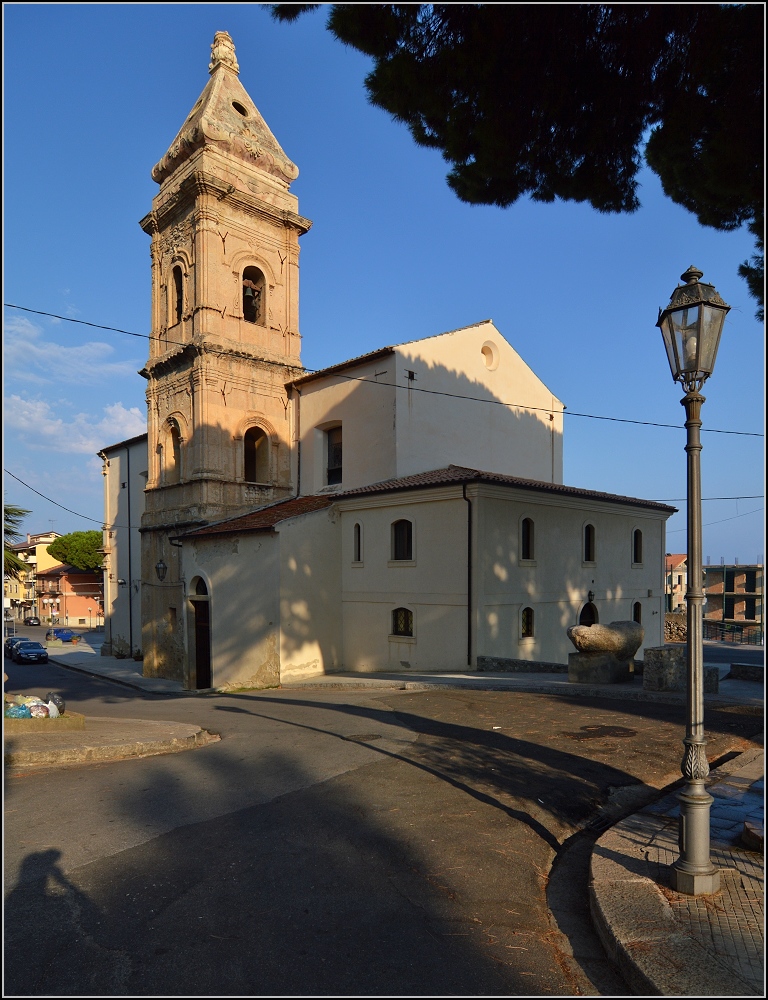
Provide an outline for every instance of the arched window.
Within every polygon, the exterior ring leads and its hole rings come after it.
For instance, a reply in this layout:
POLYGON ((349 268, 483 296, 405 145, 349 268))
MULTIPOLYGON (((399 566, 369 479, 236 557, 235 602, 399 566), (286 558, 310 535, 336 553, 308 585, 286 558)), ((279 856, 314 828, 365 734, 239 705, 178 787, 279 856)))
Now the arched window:
POLYGON ((195 588, 195 592, 196 596, 208 596, 208 590, 205 581, 201 577, 196 581, 195 588))
POLYGON ((636 564, 641 564, 643 561, 643 541, 642 532, 639 528, 633 531, 633 556, 632 561, 636 564))
POLYGON ((392 610, 392 635, 398 636, 413 637, 413 612, 406 608, 400 607, 392 610))
POLYGON ((180 482, 181 476, 181 435, 178 423, 172 417, 168 422, 167 444, 162 451, 162 456, 165 462, 164 473, 164 480, 166 484, 175 484, 180 482))
POLYGON ((173 267, 173 291, 172 308, 171 325, 175 325, 181 321, 183 316, 183 274, 182 269, 179 265, 173 267))
POLYGON ((250 266, 244 269, 242 283, 242 299, 243 317, 245 321, 264 326, 265 306, 265 281, 263 273, 256 267, 250 266))
POLYGON ((583 562, 595 562, 595 528, 591 523, 584 526, 583 543, 583 562))
POLYGON ((642 607, 640 602, 635 602, 633 605, 633 621, 641 625, 642 619, 642 607))
POLYGON ((355 523, 353 531, 353 562, 362 562, 362 532, 360 523, 355 523))
POLYGON ((582 608, 579 617, 578 625, 585 625, 589 626, 598 623, 598 612, 596 606, 591 602, 587 602, 582 608))
POLYGON ((523 609, 521 617, 521 638, 534 638, 534 612, 532 608, 527 607, 523 609))
POLYGON ((409 561, 413 559, 413 529, 412 522, 406 519, 401 519, 393 523, 392 528, 392 560, 400 560, 409 561))
POLYGON ((526 517, 522 520, 521 527, 521 559, 526 560, 533 560, 535 551, 534 544, 534 523, 532 519, 526 517))
POLYGON ((244 480, 249 483, 267 483, 269 479, 269 440, 263 429, 256 427, 250 427, 245 433, 243 438, 244 460, 244 480))

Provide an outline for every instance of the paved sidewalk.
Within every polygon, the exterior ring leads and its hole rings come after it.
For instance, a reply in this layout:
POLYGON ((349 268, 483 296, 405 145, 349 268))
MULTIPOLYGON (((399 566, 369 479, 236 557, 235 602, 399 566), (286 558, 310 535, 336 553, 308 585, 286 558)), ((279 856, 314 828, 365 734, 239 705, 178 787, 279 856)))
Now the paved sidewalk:
MULTIPOLYGON (((677 856, 678 803, 674 791, 617 824, 600 837, 593 850, 590 901, 594 922, 603 943, 631 987, 641 995, 732 996, 764 996, 764 962, 763 749, 755 748, 713 771, 709 789, 715 800, 711 809, 712 859, 721 872, 721 890, 712 896, 688 897, 670 889, 669 866, 677 856)), ((34 735, 8 737, 13 764, 51 766, 60 751, 60 764, 77 762, 78 747, 84 761, 142 754, 167 752, 199 746, 206 736, 194 726, 125 720, 118 724, 89 718, 86 732, 61 733, 58 751, 47 734, 44 758, 42 746, 33 746, 34 735)), ((684 703, 683 694, 644 692, 640 678, 626 685, 570 685, 565 674, 531 673, 521 674, 333 675, 284 686, 284 690, 353 688, 421 690, 440 687, 554 693, 564 697, 596 697, 684 703)), ((97 649, 84 644, 49 651, 53 663, 156 695, 200 695, 183 689, 181 683, 142 677, 140 662, 99 656, 97 649)), ((721 679, 719 693, 705 695, 706 705, 741 705, 762 714, 763 684, 752 681, 721 679)))

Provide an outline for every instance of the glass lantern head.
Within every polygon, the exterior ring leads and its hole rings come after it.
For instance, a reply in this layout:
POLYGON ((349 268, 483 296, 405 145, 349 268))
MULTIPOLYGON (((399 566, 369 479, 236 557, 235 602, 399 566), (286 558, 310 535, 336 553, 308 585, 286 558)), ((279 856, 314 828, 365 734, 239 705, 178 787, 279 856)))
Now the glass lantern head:
POLYGON ((702 272, 692 265, 680 278, 687 283, 676 288, 667 307, 659 312, 657 325, 661 330, 673 380, 681 382, 687 390, 699 389, 713 371, 725 317, 730 308, 720 297, 713 285, 701 282, 702 272))

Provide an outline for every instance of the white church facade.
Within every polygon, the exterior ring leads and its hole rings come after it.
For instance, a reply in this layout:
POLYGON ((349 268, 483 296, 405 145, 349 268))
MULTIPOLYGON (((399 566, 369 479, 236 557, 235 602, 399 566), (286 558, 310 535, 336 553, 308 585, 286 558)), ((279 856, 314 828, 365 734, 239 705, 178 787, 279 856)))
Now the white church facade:
POLYGON ((147 366, 148 437, 104 448, 107 653, 114 651, 121 617, 136 631, 119 568, 139 546, 137 595, 144 673, 181 680, 188 688, 267 687, 292 679, 339 671, 456 671, 518 668, 524 662, 566 663, 570 645, 565 629, 576 622, 635 619, 645 626, 645 646, 663 643, 665 521, 675 509, 655 502, 563 486, 563 406, 489 320, 462 329, 384 348, 318 372, 304 371, 299 358, 298 238, 310 228, 288 187, 299 171, 287 158, 239 81, 234 47, 227 33, 216 33, 208 83, 166 155, 152 171, 161 188, 141 226, 152 236, 153 333, 147 366), (131 525, 141 523, 130 544, 116 512, 129 456, 133 473, 131 525))

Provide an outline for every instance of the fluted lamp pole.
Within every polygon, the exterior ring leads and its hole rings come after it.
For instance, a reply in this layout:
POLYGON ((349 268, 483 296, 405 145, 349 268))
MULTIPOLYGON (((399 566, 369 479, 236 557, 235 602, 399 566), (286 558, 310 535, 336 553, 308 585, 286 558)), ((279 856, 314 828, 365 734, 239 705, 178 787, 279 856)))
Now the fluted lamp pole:
POLYGON ((700 390, 713 370, 725 317, 730 308, 711 285, 700 281, 704 273, 691 265, 681 277, 685 284, 676 288, 667 307, 659 312, 657 325, 661 330, 674 382, 681 382, 686 394, 680 403, 685 407, 687 438, 687 640, 686 730, 681 770, 686 782, 680 794, 679 858, 672 866, 674 888, 679 892, 694 895, 715 893, 720 887, 720 875, 710 859, 710 807, 713 800, 706 790, 705 781, 709 773, 704 737, 703 592, 700 452, 701 408, 705 400, 700 390))

